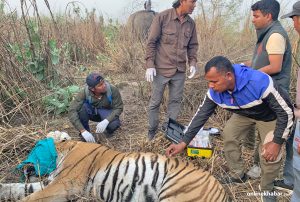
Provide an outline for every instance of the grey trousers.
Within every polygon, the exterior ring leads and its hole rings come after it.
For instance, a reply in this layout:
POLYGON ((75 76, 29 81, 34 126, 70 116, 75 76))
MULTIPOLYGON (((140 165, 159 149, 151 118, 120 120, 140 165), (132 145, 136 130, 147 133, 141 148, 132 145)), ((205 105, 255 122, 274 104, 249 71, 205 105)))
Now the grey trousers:
MULTIPOLYGON (((243 176, 245 172, 244 163, 242 158, 241 147, 242 142, 245 140, 247 133, 246 131, 250 129, 256 124, 257 130, 258 128, 260 142, 259 143, 259 151, 263 150, 262 149, 262 144, 265 139, 267 134, 275 129, 276 121, 265 122, 256 120, 235 114, 234 113, 230 119, 227 122, 223 132, 225 158, 230 170, 230 175, 233 177, 238 178, 243 176)), ((277 162, 267 162, 260 154, 260 163, 262 171, 261 178, 261 190, 266 191, 272 191, 274 186, 273 181, 278 176, 281 164, 282 164, 282 159, 277 162)))
POLYGON ((179 115, 181 102, 184 88, 185 77, 185 73, 179 72, 178 72, 172 77, 168 78, 158 74, 158 75, 154 77, 152 84, 152 93, 151 98, 149 104, 149 130, 151 131, 155 131, 158 129, 159 121, 159 109, 163 96, 166 87, 168 84, 169 92, 167 115, 166 120, 169 118, 176 120, 178 115, 179 115))

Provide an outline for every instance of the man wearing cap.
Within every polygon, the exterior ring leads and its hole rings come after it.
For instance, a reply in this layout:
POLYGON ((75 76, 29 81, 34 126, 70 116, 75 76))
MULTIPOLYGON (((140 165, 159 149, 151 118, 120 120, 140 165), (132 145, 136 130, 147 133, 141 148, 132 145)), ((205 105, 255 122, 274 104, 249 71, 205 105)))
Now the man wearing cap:
POLYGON ((93 121, 98 122, 96 129, 96 133, 104 133, 108 137, 112 136, 114 131, 121 126, 120 122, 119 117, 123 110, 123 104, 121 96, 119 91, 117 88, 106 81, 104 79, 100 74, 96 73, 92 73, 87 76, 86 81, 86 85, 77 95, 70 105, 69 112, 69 119, 76 129, 80 131, 81 136, 85 141, 90 142, 95 142, 95 138, 91 132, 89 125, 89 120, 93 121))
MULTIPOLYGON (((294 106, 294 113, 296 120, 296 126, 294 134, 293 151, 293 162, 294 185, 293 194, 291 200, 291 202, 299 202, 300 200, 300 72, 298 68, 297 85, 296 92, 296 102, 294 106)), ((292 12, 282 16, 281 18, 292 18, 294 23, 294 27, 295 29, 298 33, 300 36, 300 0, 293 5, 293 9, 292 12)))
MULTIPOLYGON (((255 27, 257 35, 257 39, 252 60, 246 63, 246 65, 270 75, 276 84, 287 92, 289 92, 291 65, 292 60, 291 55, 291 47, 288 36, 278 19, 280 8, 280 4, 275 0, 260 0, 252 5, 251 9, 253 13, 253 17, 252 22, 255 27)), ((292 138, 288 138, 286 145, 287 156, 284 169, 284 180, 275 180, 275 186, 287 189, 292 189, 293 183, 293 177, 291 163, 292 165, 292 138)), ((252 178, 256 178, 260 176, 259 157, 258 147, 256 147, 254 158, 254 165, 247 174, 252 178)), ((248 136, 250 142, 254 143, 254 132, 248 136)))
POLYGON ((176 120, 180 110, 180 105, 182 98, 185 80, 186 64, 188 60, 190 68, 189 69, 190 74, 188 78, 192 78, 195 74, 196 70, 198 43, 195 23, 189 15, 192 13, 196 5, 196 0, 177 0, 174 1, 171 9, 168 9, 156 15, 150 27, 146 49, 146 79, 148 82, 152 82, 152 93, 149 105, 149 127, 148 136, 149 140, 153 139, 157 131, 159 123, 159 109, 164 93, 165 87, 168 86, 169 90, 169 94, 167 116, 163 125, 164 127, 169 118, 176 120))

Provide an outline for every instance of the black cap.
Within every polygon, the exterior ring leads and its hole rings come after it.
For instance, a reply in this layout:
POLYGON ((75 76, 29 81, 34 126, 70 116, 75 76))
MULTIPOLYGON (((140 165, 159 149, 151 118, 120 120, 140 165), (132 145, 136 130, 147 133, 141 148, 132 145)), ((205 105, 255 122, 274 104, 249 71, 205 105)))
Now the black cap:
POLYGON ((180 5, 180 0, 175 0, 174 2, 173 0, 172 7, 174 8, 178 8, 180 5))
POLYGON ((288 17, 291 18, 294 16, 300 16, 300 1, 296 2, 293 6, 293 8, 292 12, 289 13, 282 16, 281 19, 288 18, 288 17))
POLYGON ((103 77, 98 73, 92 73, 88 75, 86 79, 86 83, 89 87, 93 88, 103 80, 103 77))

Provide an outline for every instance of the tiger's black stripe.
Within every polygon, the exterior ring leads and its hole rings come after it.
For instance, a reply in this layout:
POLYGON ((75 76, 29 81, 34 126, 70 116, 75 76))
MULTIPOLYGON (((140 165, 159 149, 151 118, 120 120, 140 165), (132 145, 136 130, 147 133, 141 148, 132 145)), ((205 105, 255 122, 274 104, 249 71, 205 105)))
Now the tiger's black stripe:
POLYGON ((151 169, 155 168, 154 167, 154 164, 157 162, 158 156, 157 154, 153 154, 152 156, 151 154, 151 169))
POLYGON ((28 194, 32 194, 34 191, 32 184, 31 183, 28 190, 28 194))
POLYGON ((101 199, 104 199, 104 195, 105 183, 110 173, 110 170, 112 166, 110 164, 110 167, 108 171, 107 171, 102 183, 100 183, 101 188, 100 189, 100 195, 101 199))
MULTIPOLYGON (((214 182, 212 187, 211 190, 216 190, 217 186, 218 187, 217 183, 214 182)), ((210 192, 206 192, 205 196, 207 200, 208 199, 210 199, 208 197, 210 196, 210 192)), ((208 178, 209 178, 209 177, 208 176, 208 178)))
POLYGON ((117 200, 115 201, 119 201, 120 195, 120 188, 124 181, 123 180, 122 178, 119 184, 118 183, 117 194, 117 200))
POLYGON ((174 159, 175 163, 175 167, 173 163, 170 169, 173 170, 171 169, 176 169, 177 168, 179 164, 179 160, 176 158, 174 159))
MULTIPOLYGON (((123 193, 125 193, 128 188, 129 190, 129 185, 127 184, 121 192, 121 196, 122 196, 126 195, 123 193)), ((123 199, 123 198, 122 197, 122 199, 123 199)))
MULTIPOLYGON (((88 176, 91 176, 91 172, 93 171, 94 167, 95 163, 96 165, 97 159, 96 161, 97 158, 102 156, 107 150, 110 150, 108 149, 105 150, 99 155, 100 150, 98 153, 98 154, 95 155, 92 161, 92 163, 90 167, 89 168, 88 172, 88 176)), ((94 176, 92 179, 92 185, 94 182, 94 176)))
MULTIPOLYGON (((103 180, 100 184, 101 184, 101 188, 100 191, 102 196, 101 197, 103 196, 104 197, 103 193, 105 188, 105 184, 110 174, 111 169, 112 167, 112 163, 118 155, 121 155, 121 153, 117 153, 108 164, 105 170, 106 171, 107 171, 105 176, 103 180)), ((100 169, 100 167, 97 172, 95 173, 98 173, 100 169)))
POLYGON ((28 184, 25 184, 24 190, 25 196, 28 196, 28 189, 27 188, 28 184))
MULTIPOLYGON (((96 154, 93 159, 92 162, 91 166, 89 168, 88 172, 87 172, 90 180, 87 180, 84 186, 84 187, 88 188, 88 183, 94 184, 94 179, 96 178, 92 177, 94 178, 89 177, 92 176, 92 172, 94 168, 95 163, 97 162, 96 160, 98 156, 98 154, 96 154)), ((92 192, 93 190, 91 185, 90 190, 85 190, 88 192, 89 192, 90 195, 92 195, 92 192)), ((103 151, 101 154, 102 157, 103 153, 103 151)), ((106 151, 105 149, 104 153, 106 151)))
POLYGON ((140 158, 140 154, 139 153, 135 162, 135 169, 132 181, 131 189, 130 187, 129 193, 125 200, 125 202, 130 202, 131 200, 136 187, 136 184, 138 180, 138 162, 140 158))
POLYGON ((92 150, 87 154, 83 156, 82 155, 80 160, 75 163, 66 167, 65 167, 61 170, 60 171, 56 176, 59 174, 62 174, 63 171, 67 169, 71 166, 71 170, 70 168, 69 172, 66 173, 65 176, 61 176, 64 177, 70 173, 80 162, 84 160, 84 158, 88 157, 89 156, 97 150, 102 147, 104 146, 101 145, 92 150))
POLYGON ((167 168, 169 160, 169 158, 164 164, 164 172, 163 181, 164 181, 166 177, 168 172, 167 173, 167 168))
POLYGON ((111 193, 112 193, 110 197, 109 201, 112 201, 114 196, 115 187, 117 182, 119 171, 120 166, 125 157, 124 154, 123 156, 120 160, 117 166, 113 176, 112 189, 111 193))
MULTIPOLYGON (((166 199, 175 195, 179 192, 187 192, 194 189, 198 187, 198 183, 204 176, 199 177, 201 178, 196 179, 193 181, 189 181, 187 185, 185 185, 181 184, 183 185, 177 188, 180 190, 175 189, 171 192, 162 197, 160 197, 163 192, 166 191, 171 190, 169 189, 177 185, 174 183, 166 188, 163 189, 159 195, 160 200, 162 200, 166 199), (191 186, 195 183, 197 184, 194 186, 191 186)), ((200 195, 199 197, 203 200, 202 196, 200 195)), ((200 199, 196 200, 193 201, 200 201, 200 199)), ((175 181, 178 183, 179 179, 175 181)), ((208 179, 203 180, 205 181, 208 179)), ((208 190, 203 190, 206 191, 208 190)))
POLYGON ((144 187, 144 191, 145 201, 148 202, 155 202, 155 200, 149 193, 149 189, 148 185, 145 185, 144 187))
MULTIPOLYGON (((92 176, 92 181, 93 183, 96 176, 100 169, 100 167, 95 173, 93 177, 92 176)), ((108 148, 102 152, 100 157, 104 155, 104 153, 108 151, 108 150, 112 150, 108 148)), ((97 156, 99 157, 98 154, 97 156)))
POLYGON ((142 160, 142 175, 140 180, 138 184, 141 185, 143 181, 145 176, 146 168, 145 158, 143 155, 142 160))
POLYGON ((158 162, 157 164, 154 175, 152 181, 151 185, 156 191, 156 184, 158 179, 159 173, 159 165, 160 165, 158 162))
MULTIPOLYGON (((170 177, 165 181, 163 183, 162 187, 164 187, 164 185, 178 175, 186 169, 186 167, 184 167, 176 173, 170 177)), ((164 194, 162 193, 168 189, 168 187, 163 189, 162 189, 158 195, 160 197, 161 194, 164 194)))
POLYGON ((183 168, 176 173, 174 174, 166 180, 163 184, 163 186, 169 181, 175 177, 182 172, 185 171, 186 167, 185 165, 183 168))
POLYGON ((129 161, 127 161, 126 167, 124 175, 126 175, 128 171, 129 165, 129 161))

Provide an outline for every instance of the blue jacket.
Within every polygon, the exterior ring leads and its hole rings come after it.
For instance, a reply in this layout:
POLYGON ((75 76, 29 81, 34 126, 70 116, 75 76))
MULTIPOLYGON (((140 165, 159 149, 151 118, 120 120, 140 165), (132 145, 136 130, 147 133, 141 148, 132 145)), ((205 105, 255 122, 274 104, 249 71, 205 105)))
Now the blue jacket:
POLYGON ((188 144, 206 122, 217 106, 219 106, 231 112, 257 120, 269 122, 277 119, 273 142, 282 144, 288 135, 294 119, 293 112, 293 107, 288 94, 283 90, 274 84, 272 78, 266 74, 248 67, 239 65, 233 65, 235 78, 235 87, 233 92, 225 91, 221 93, 217 92, 212 89, 209 89, 205 98, 188 126, 188 129, 183 138, 183 141, 188 144))

